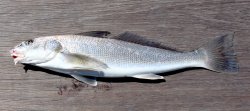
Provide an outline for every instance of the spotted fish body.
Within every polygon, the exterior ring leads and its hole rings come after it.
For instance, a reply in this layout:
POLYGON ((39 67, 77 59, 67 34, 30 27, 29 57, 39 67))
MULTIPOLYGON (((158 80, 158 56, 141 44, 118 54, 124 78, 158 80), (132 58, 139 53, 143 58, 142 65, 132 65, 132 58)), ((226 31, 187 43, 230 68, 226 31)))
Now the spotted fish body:
MULTIPOLYGON (((226 35, 219 37, 200 48, 189 52, 184 52, 154 47, 142 44, 139 44, 118 39, 113 39, 101 37, 91 37, 91 35, 84 34, 78 35, 63 35, 35 38, 33 44, 41 44, 35 47, 43 47, 45 51, 41 49, 36 53, 43 55, 46 51, 48 53, 44 62, 28 62, 23 60, 21 63, 31 64, 37 66, 63 73, 68 74, 81 81, 93 85, 97 85, 97 82, 92 78, 87 78, 84 76, 101 77, 133 77, 143 79, 149 79, 153 80, 158 79, 163 79, 163 77, 155 74, 191 67, 201 67, 220 72, 237 72, 238 68, 234 52, 232 49, 232 45, 233 35, 226 35)), ((140 37, 132 34, 129 34, 130 37, 140 37)), ((34 45, 30 50, 36 50, 34 45)), ((119 37, 125 36, 122 33, 119 37)))

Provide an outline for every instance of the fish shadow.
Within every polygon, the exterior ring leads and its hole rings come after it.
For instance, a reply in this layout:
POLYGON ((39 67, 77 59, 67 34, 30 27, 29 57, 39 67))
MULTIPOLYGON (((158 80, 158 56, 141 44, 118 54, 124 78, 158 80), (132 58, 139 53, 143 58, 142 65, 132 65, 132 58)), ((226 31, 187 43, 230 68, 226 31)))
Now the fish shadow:
POLYGON ((39 71, 54 75, 60 76, 68 78, 73 78, 69 75, 65 74, 53 71, 39 67, 27 64, 22 64, 25 66, 23 68, 25 71, 26 74, 28 71, 29 70, 35 71, 39 71))
MULTIPOLYGON (((130 77, 114 78, 107 78, 97 77, 97 81, 112 83, 117 83, 130 82, 147 83, 158 83, 165 82, 165 80, 163 79, 157 80, 153 80, 139 79, 130 77)), ((25 70, 26 74, 28 70, 36 71, 40 71, 50 74, 64 77, 69 78, 74 78, 69 75, 53 71, 39 67, 27 64, 22 64, 24 65, 23 69, 25 70)), ((164 73, 156 74, 158 75, 165 76, 169 76, 173 75, 187 71, 191 70, 195 70, 204 69, 202 68, 185 68, 187 69, 182 69, 174 71, 164 73)))

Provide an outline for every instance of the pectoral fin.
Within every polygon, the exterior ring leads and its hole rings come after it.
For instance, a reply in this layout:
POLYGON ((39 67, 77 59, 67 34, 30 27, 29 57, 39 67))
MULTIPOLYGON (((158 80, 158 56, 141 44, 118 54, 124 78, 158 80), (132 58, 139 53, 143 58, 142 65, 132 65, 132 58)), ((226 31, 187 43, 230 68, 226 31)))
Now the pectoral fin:
POLYGON ((135 75, 131 77, 142 79, 147 79, 152 80, 165 79, 163 78, 165 77, 154 74, 137 74, 139 75, 135 75))
POLYGON ((80 81, 92 86, 97 86, 97 82, 95 77, 91 78, 93 77, 89 78, 83 76, 77 75, 71 75, 71 76, 80 81))
POLYGON ((68 54, 62 53, 63 58, 66 63, 67 64, 71 66, 70 70, 71 69, 75 69, 86 70, 103 71, 101 70, 105 69, 109 67, 104 63, 94 58, 89 57, 84 55, 76 54, 68 54))

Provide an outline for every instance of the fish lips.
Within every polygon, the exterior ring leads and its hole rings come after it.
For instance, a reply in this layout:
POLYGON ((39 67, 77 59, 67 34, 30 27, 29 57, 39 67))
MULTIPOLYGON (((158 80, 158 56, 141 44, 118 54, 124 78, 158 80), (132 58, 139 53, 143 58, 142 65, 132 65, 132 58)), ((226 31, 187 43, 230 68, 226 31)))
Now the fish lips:
POLYGON ((14 60, 15 65, 20 62, 20 61, 24 59, 24 55, 16 52, 16 51, 12 49, 11 51, 10 49, 11 56, 14 60))

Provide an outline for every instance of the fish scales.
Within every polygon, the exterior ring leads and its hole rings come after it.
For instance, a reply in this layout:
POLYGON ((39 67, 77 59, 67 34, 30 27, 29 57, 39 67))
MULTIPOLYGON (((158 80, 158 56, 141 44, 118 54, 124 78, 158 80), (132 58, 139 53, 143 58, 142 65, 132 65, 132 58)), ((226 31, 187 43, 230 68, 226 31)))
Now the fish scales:
POLYGON ((177 52, 165 50, 157 48, 144 46, 136 44, 120 41, 112 39, 94 38, 90 37, 74 36, 63 36, 61 37, 57 37, 57 38, 67 50, 72 53, 78 53, 90 56, 106 63, 109 65, 114 65, 122 67, 122 68, 139 65, 144 68, 153 64, 159 65, 164 64, 182 61, 182 62, 186 61, 190 61, 192 57, 192 55, 188 56, 183 52, 177 52), (177 61, 172 61, 175 60, 177 61))

